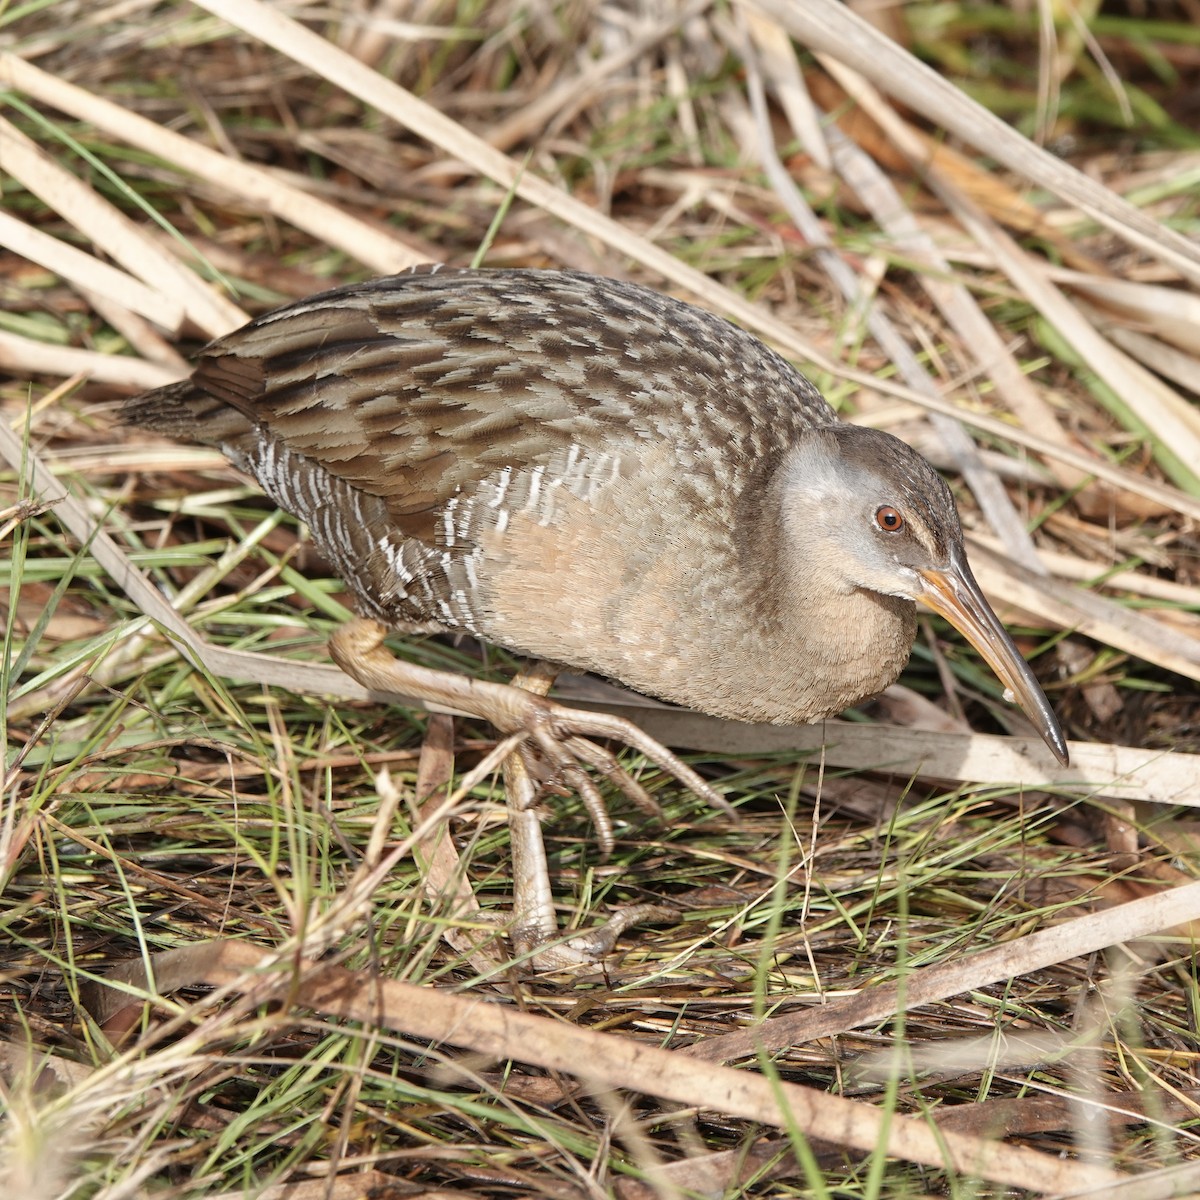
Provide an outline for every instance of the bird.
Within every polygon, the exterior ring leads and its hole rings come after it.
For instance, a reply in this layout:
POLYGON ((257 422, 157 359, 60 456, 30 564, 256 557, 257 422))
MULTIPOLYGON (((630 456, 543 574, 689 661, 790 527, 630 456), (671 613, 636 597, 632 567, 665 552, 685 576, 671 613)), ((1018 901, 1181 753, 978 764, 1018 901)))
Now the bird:
POLYGON ((1068 762, 1064 734, 1036 678, 970 573, 956 504, 947 483, 921 455, 890 433, 842 421, 802 372, 760 340, 717 315, 633 282, 573 271, 430 266, 322 292, 266 313, 200 351, 191 377, 127 400, 123 421, 173 437, 218 447, 278 505, 301 520, 354 597, 359 617, 330 640, 334 661, 369 688, 400 692, 485 717, 578 787, 594 813, 603 806, 582 765, 596 766, 636 798, 639 790, 595 738, 627 740, 716 804, 724 800, 695 772, 619 717, 578 711, 525 691, 401 663, 382 644, 390 631, 466 633, 519 654, 603 676, 657 699, 732 720, 801 726, 843 711, 893 684, 910 657, 920 605, 944 616, 978 649, 1061 763, 1068 762))

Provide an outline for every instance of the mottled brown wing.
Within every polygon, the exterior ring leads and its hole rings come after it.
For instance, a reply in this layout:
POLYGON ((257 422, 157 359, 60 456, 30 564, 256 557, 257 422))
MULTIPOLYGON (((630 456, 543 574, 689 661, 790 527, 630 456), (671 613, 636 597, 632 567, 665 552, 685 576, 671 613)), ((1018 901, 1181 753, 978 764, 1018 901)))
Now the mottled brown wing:
POLYGON ((634 453, 641 440, 667 438, 677 447, 681 472, 722 475, 726 493, 737 495, 739 478, 766 452, 789 445, 801 430, 836 419, 817 391, 783 359, 720 318, 638 286, 581 274, 547 271, 426 269, 333 290, 270 313, 205 349, 194 373, 194 387, 238 413, 207 407, 211 437, 194 428, 189 437, 228 442, 235 427, 248 436, 256 425, 352 486, 384 499, 398 531, 428 540, 437 513, 451 497, 507 466, 517 470, 549 462, 573 444, 585 453, 634 453))

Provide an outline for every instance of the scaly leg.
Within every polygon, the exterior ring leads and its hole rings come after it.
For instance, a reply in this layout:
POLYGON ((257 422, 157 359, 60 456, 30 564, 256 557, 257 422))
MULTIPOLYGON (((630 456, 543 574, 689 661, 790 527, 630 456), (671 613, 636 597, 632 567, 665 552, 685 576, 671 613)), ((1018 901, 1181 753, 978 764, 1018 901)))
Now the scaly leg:
MULTIPOLYGON (((596 824, 598 839, 606 854, 612 847, 611 825, 600 792, 582 767, 589 765, 608 778, 644 811, 657 815, 659 808, 646 791, 620 767, 615 758, 589 738, 610 738, 631 746, 708 802, 731 816, 736 816, 726 800, 674 754, 628 720, 613 715, 572 709, 520 688, 473 679, 454 673, 437 671, 397 660, 383 645, 388 629, 377 621, 358 618, 338 629, 329 641, 332 659, 348 674, 369 689, 403 694, 489 721, 503 734, 524 733, 528 747, 536 748, 551 771, 579 792, 596 824)), ((522 749, 537 775, 536 758, 522 749)))
POLYGON ((490 721, 502 734, 525 733, 523 752, 505 762, 505 777, 513 855, 515 925, 514 942, 519 952, 532 953, 535 964, 551 970, 593 962, 610 951, 619 934, 635 922, 671 913, 657 905, 636 905, 622 910, 601 927, 556 946, 542 946, 558 935, 540 822, 534 810, 539 788, 534 781, 542 765, 530 753, 532 746, 579 793, 592 816, 604 854, 612 852, 612 824, 599 792, 582 767, 588 764, 609 779, 642 809, 657 816, 659 807, 608 751, 593 743, 588 737, 614 738, 634 747, 707 801, 733 815, 729 803, 677 757, 624 718, 572 709, 543 698, 556 674, 546 664, 537 664, 510 685, 495 684, 399 661, 383 645, 388 629, 379 622, 357 618, 334 633, 328 646, 335 663, 367 688, 410 696, 490 721))
MULTIPOLYGON (((557 923, 541 824, 536 810, 539 788, 530 773, 527 763, 520 755, 510 755, 503 767, 512 859, 514 919, 512 937, 517 954, 528 955, 537 963, 542 948, 557 936, 557 923)), ((515 675, 511 686, 544 697, 552 686, 556 672, 540 661, 515 675)), ((560 965, 540 962, 541 967, 560 965)))

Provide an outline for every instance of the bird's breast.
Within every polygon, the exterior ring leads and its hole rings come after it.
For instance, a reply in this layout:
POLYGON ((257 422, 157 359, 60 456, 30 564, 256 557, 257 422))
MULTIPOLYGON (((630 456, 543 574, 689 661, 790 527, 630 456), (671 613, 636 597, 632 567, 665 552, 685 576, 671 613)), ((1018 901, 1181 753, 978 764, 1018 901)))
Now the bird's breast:
POLYGON ((569 470, 527 470, 494 480, 471 499, 476 551, 476 633, 516 651, 608 676, 647 694, 715 715, 750 721, 802 724, 850 706, 892 683, 907 659, 915 627, 911 604, 865 593, 834 597, 806 593, 805 581, 755 577, 738 547, 733 513, 718 506, 701 507, 657 457, 669 458, 670 447, 649 447, 637 457, 571 456, 569 470), (787 604, 763 605, 755 592, 764 588, 779 589, 787 604))

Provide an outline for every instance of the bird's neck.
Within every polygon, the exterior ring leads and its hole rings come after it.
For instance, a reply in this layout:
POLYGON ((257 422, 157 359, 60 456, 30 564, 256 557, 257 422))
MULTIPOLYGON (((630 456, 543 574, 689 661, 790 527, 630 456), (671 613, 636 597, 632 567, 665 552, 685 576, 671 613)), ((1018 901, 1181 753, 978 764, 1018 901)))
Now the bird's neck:
POLYGON ((765 672, 759 688, 766 721, 800 725, 831 716, 883 690, 896 680, 909 657, 916 627, 915 606, 908 600, 863 590, 840 593, 821 592, 801 585, 781 604, 780 620, 773 625, 773 670, 765 672))
MULTIPOLYGON (((743 656, 746 667, 735 684, 742 694, 755 694, 756 719, 781 724, 803 724, 829 716, 885 689, 897 678, 908 659, 916 629, 915 605, 909 600, 855 587, 840 573, 839 558, 819 537, 791 537, 784 523, 789 518, 779 490, 783 486, 784 472, 776 472, 762 494, 763 507, 742 524, 741 613, 753 650, 743 656)), ((804 528, 815 531, 820 522, 812 522, 804 528)))

